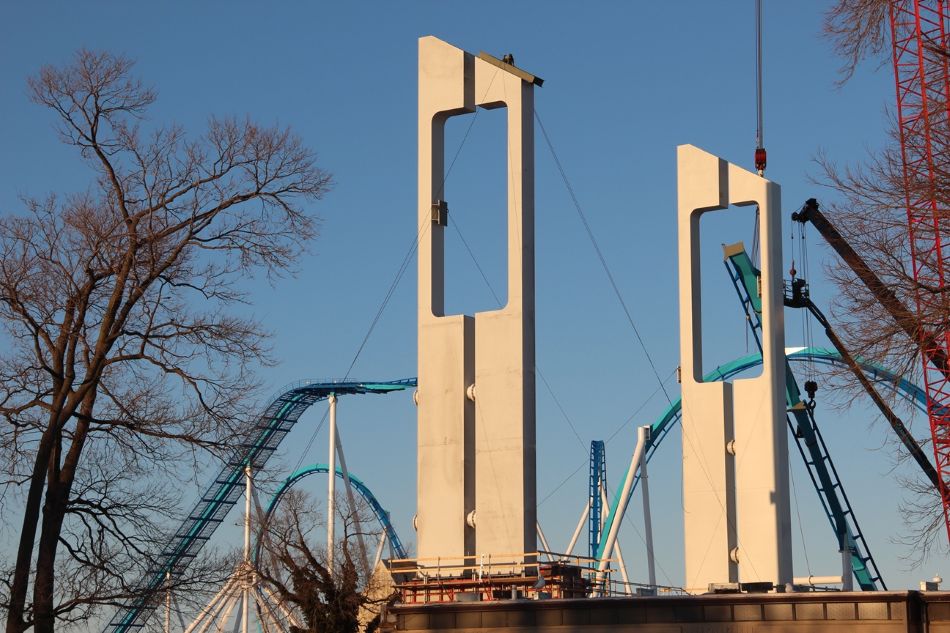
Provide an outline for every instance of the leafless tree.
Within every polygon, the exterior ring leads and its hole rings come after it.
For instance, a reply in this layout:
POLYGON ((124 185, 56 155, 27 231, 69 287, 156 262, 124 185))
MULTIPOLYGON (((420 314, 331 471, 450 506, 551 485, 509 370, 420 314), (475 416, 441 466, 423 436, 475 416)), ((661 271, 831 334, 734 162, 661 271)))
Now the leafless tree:
MULTIPOLYGON (((855 250, 915 316, 918 330, 929 336, 941 337, 950 326, 950 303, 944 296, 947 290, 915 280, 908 225, 907 199, 934 200, 940 209, 950 209, 950 133, 946 103, 930 103, 929 122, 933 152, 932 164, 936 179, 917 181, 905 177, 899 125, 893 117, 885 131, 883 149, 870 153, 862 163, 843 166, 826 156, 819 156, 820 181, 838 194, 836 202, 826 205, 827 214, 855 250)), ((837 261, 828 268, 839 292, 832 310, 841 335, 853 353, 886 366, 922 384, 920 342, 909 337, 844 264, 837 261)), ((845 60, 841 73, 841 83, 848 80, 862 61, 869 60, 885 65, 891 61, 890 0, 838 0, 826 14, 825 30, 838 54, 845 60)), ((908 549, 912 562, 920 565, 934 546, 946 550, 942 505, 939 495, 923 480, 904 480, 907 493, 901 512, 908 526, 908 549)), ((924 42, 924 64, 943 64, 949 52, 932 42, 924 42)), ((922 224, 916 230, 921 244, 934 238, 934 224, 922 224)), ((913 130, 905 129, 905 145, 912 152, 923 145, 913 130)), ((950 235, 949 217, 940 219, 940 231, 950 235)), ((929 429, 917 428, 923 444, 929 442, 929 429)), ((883 96, 890 103, 893 96, 883 96)))
MULTIPOLYGON (((341 512, 339 518, 343 528, 342 538, 337 545, 332 568, 328 562, 325 548, 313 544, 314 531, 325 524, 304 495, 292 491, 282 499, 282 510, 266 527, 262 557, 258 565, 258 574, 280 599, 300 616, 299 625, 290 624, 291 633, 372 633, 379 628, 381 607, 394 602, 396 595, 387 579, 388 571, 368 577, 355 559, 354 542, 356 531, 369 524, 364 516, 359 522, 349 509, 341 512)), ((354 512, 364 512, 360 507, 354 512)))
POLYGON ((248 300, 240 282, 256 270, 273 279, 288 271, 317 229, 306 205, 324 196, 331 177, 316 166, 315 157, 289 129, 256 125, 250 120, 211 118, 202 136, 189 138, 181 127, 152 125, 145 117, 157 94, 132 76, 132 61, 107 53, 82 50, 68 66, 43 68, 28 84, 31 100, 54 113, 61 138, 96 175, 85 192, 24 199, 24 209, 0 216, 0 316, 5 337, 0 365, 0 463, 4 477, 0 491, 7 512, 16 504, 22 518, 15 558, 4 566, 0 589, 8 633, 53 631, 56 622, 84 621, 100 607, 128 597, 137 575, 154 560, 156 537, 178 501, 175 482, 224 444, 244 417, 256 384, 252 369, 269 362, 267 335, 261 324, 232 309, 248 300))
POLYGON ((844 63, 840 69, 841 75, 839 82, 843 83, 852 77, 858 66, 862 61, 870 57, 879 59, 881 63, 886 63, 886 58, 880 59, 890 43, 888 31, 888 10, 889 0, 838 0, 826 13, 824 23, 825 34, 830 38, 837 54, 844 59, 844 63))

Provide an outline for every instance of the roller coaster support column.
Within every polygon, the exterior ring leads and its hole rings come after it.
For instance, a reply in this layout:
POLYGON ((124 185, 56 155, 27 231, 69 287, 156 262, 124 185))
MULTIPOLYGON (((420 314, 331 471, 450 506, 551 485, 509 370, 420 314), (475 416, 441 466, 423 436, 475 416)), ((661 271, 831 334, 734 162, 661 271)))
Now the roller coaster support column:
POLYGON ((686 590, 692 593, 706 592, 711 583, 758 582, 781 586, 793 581, 786 416, 780 198, 780 186, 693 146, 684 144, 677 148, 678 191, 680 343, 682 387, 683 481, 686 590), (732 206, 757 206, 761 223, 762 375, 730 382, 708 383, 703 378, 702 336, 700 216, 732 206))
POLYGON ((170 633, 171 604, 172 600, 170 574, 170 572, 166 572, 166 585, 165 610, 164 629, 165 633, 170 633))
POLYGON ((375 570, 380 563, 382 559, 383 553, 388 539, 387 537, 387 533, 384 529, 381 534, 377 549, 372 566, 372 569, 375 570))
POLYGON ((360 557, 360 563, 363 569, 364 577, 369 579, 375 566, 370 568, 358 509, 356 505, 355 499, 343 448, 343 443, 339 428, 336 428, 335 432, 336 438, 335 444, 339 459, 348 503, 349 513, 349 518, 353 519, 360 557))
MULTIPOLYGON (((245 468, 245 478, 246 482, 245 501, 244 536, 244 554, 245 572, 251 574, 250 559, 251 509, 252 492, 252 470, 249 464, 245 468)), ((248 633, 249 604, 251 591, 251 583, 253 579, 250 575, 243 579, 242 606, 242 633, 248 633)))
MULTIPOLYGON (((619 538, 615 541, 614 548, 616 555, 618 566, 624 586, 624 592, 628 595, 632 594, 629 578, 626 567, 619 538)), ((602 504, 602 508, 609 508, 609 500, 606 489, 603 485, 600 489, 602 504)), ((601 523, 601 530, 605 524, 606 526, 607 514, 602 514, 601 523)))
POLYGON ((638 439, 624 483, 620 491, 618 500, 614 504, 614 508, 608 518, 608 522, 604 527, 598 565, 598 580, 602 580, 609 566, 610 558, 614 548, 622 519, 633 490, 634 482, 638 466, 641 462, 646 446, 645 435, 642 428, 638 430, 638 439))
POLYGON ((335 476, 331 475, 336 472, 336 410, 337 398, 335 394, 330 394, 328 398, 329 406, 329 445, 328 464, 330 476, 328 478, 327 523, 327 568, 330 575, 334 575, 334 538, 335 516, 335 476))
MULTIPOLYGON (((639 466, 640 472, 640 482, 642 490, 644 522, 644 534, 646 549, 646 558, 647 562, 649 583, 652 587, 656 587, 656 581, 654 551, 648 480, 646 450, 643 450, 639 466)), ((645 434, 645 441, 649 442, 651 438, 651 426, 647 425, 639 427, 638 432, 638 442, 640 433, 645 434)))

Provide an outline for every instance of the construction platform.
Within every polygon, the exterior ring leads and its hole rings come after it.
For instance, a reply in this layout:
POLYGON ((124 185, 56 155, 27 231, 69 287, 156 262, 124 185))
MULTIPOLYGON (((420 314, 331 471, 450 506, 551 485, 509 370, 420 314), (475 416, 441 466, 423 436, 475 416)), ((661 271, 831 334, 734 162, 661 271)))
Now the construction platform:
POLYGON ((419 604, 469 602, 486 602, 516 599, 580 599, 592 596, 619 595, 661 595, 673 593, 682 594, 683 590, 679 588, 618 581, 614 577, 615 571, 609 568, 599 571, 596 560, 589 557, 542 551, 524 553, 462 558, 394 559, 384 561, 392 579, 401 604, 419 604), (542 556, 550 559, 541 562, 542 556))
POLYGON ((519 600, 425 604, 398 604, 389 610, 383 622, 383 631, 445 632, 508 631, 523 633, 538 631, 565 633, 598 633, 610 631, 637 633, 810 633, 853 631, 868 633, 950 633, 950 592, 826 592, 594 598, 582 599, 519 600))

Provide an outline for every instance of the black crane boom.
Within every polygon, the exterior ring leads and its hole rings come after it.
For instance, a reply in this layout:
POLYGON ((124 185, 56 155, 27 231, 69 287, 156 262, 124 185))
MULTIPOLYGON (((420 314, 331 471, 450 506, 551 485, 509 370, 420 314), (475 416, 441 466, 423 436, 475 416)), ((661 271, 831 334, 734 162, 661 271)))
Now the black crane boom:
MULTIPOLYGON (((899 326, 915 344, 920 344, 919 323, 913 314, 896 295, 877 275, 849 244, 836 228, 820 210, 816 199, 810 198, 805 203, 800 211, 792 214, 792 220, 802 223, 810 222, 868 289, 872 295, 894 319, 899 326)), ((931 363, 946 376, 950 374, 950 364, 946 355, 938 345, 924 345, 924 352, 931 363)))

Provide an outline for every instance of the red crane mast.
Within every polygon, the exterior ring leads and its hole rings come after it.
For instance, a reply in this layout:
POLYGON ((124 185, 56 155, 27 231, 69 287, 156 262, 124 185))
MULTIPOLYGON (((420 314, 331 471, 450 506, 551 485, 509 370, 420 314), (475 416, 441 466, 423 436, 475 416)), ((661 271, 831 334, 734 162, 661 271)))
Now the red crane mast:
POLYGON ((948 536, 950 539, 950 372, 936 366, 929 359, 950 354, 950 330, 946 321, 948 300, 944 274, 949 263, 943 242, 944 231, 950 232, 950 210, 947 206, 947 189, 950 185, 950 68, 950 39, 948 35, 948 0, 891 0, 889 6, 897 100, 897 109, 903 167, 903 176, 916 297, 917 337, 920 343, 935 461, 948 536))

